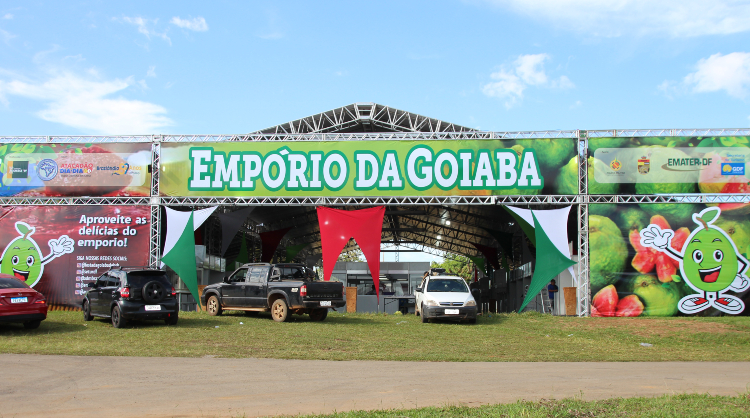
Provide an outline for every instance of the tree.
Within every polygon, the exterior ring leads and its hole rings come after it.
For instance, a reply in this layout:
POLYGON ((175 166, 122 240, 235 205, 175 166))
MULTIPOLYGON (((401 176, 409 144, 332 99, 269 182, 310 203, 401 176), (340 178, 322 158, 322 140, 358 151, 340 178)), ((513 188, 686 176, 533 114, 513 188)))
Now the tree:
POLYGON ((361 262, 365 261, 364 255, 358 246, 350 251, 343 251, 339 256, 337 261, 344 262, 361 262))
POLYGON ((443 261, 439 263, 434 261, 430 264, 432 268, 441 268, 445 269, 446 273, 452 275, 461 277, 468 281, 473 280, 474 274, 474 266, 472 261, 467 257, 462 255, 445 252, 442 255, 443 261))

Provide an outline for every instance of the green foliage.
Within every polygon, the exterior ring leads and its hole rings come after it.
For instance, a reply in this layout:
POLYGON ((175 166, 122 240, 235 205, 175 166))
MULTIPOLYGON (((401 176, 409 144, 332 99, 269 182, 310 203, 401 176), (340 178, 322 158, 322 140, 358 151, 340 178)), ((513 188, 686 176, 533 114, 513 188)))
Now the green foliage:
POLYGON ((474 270, 474 263, 467 257, 462 255, 445 252, 442 255, 443 261, 439 263, 434 261, 430 264, 432 268, 441 268, 445 269, 446 273, 452 275, 461 277, 468 281, 473 280, 474 270))
POLYGON ((362 262, 366 261, 365 257, 361 250, 358 247, 350 251, 345 251, 340 254, 337 261, 344 262, 362 262))

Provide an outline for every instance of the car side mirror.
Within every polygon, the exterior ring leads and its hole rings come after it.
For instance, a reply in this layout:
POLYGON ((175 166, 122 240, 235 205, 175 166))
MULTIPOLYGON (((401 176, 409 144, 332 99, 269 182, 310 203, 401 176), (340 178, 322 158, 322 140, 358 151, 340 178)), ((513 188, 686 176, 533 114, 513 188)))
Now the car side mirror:
POLYGON ((422 292, 423 290, 423 288, 421 287, 417 287, 415 290, 415 292, 422 292))
POLYGON ((223 282, 228 284, 229 282, 229 278, 230 277, 226 276, 223 278, 223 282))
POLYGON ((97 288, 97 286, 96 282, 91 282, 93 283, 88 283, 87 286, 89 288, 95 288, 93 289, 97 288))

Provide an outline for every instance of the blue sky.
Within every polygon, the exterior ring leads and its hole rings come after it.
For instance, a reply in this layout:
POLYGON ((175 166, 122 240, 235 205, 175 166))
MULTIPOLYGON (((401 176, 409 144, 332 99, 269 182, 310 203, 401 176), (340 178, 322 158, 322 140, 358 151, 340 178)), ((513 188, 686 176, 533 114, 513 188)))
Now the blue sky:
MULTIPOLYGON (((162 134, 246 133, 356 102, 373 102, 479 129, 501 131, 564 129, 663 128, 742 128, 750 126, 750 2, 725 0, 538 0, 330 1, 145 1, 137 2, 4 0, 0 5, 0 135, 162 134)), ((401 260, 423 257, 403 253, 401 260)))
POLYGON ((498 131, 568 129, 749 127, 750 123, 750 5, 747 1, 543 0, 387 1, 370 2, 242 1, 189 2, 7 1, 0 2, 0 135, 148 134, 153 133, 246 133, 355 102, 374 102, 479 129, 498 131))

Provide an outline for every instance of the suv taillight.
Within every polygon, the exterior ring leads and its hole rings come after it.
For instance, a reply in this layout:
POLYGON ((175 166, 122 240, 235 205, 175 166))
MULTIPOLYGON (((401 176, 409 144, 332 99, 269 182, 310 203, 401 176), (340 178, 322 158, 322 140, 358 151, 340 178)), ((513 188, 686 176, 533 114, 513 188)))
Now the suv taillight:
POLYGON ((174 287, 172 287, 171 290, 171 294, 173 297, 176 296, 176 292, 174 287))
POLYGON ((130 296, 130 288, 128 287, 124 287, 119 289, 120 295, 125 298, 129 298, 130 296))
POLYGON ((307 290, 306 285, 302 285, 300 289, 300 296, 302 297, 306 297, 307 295, 307 290))

